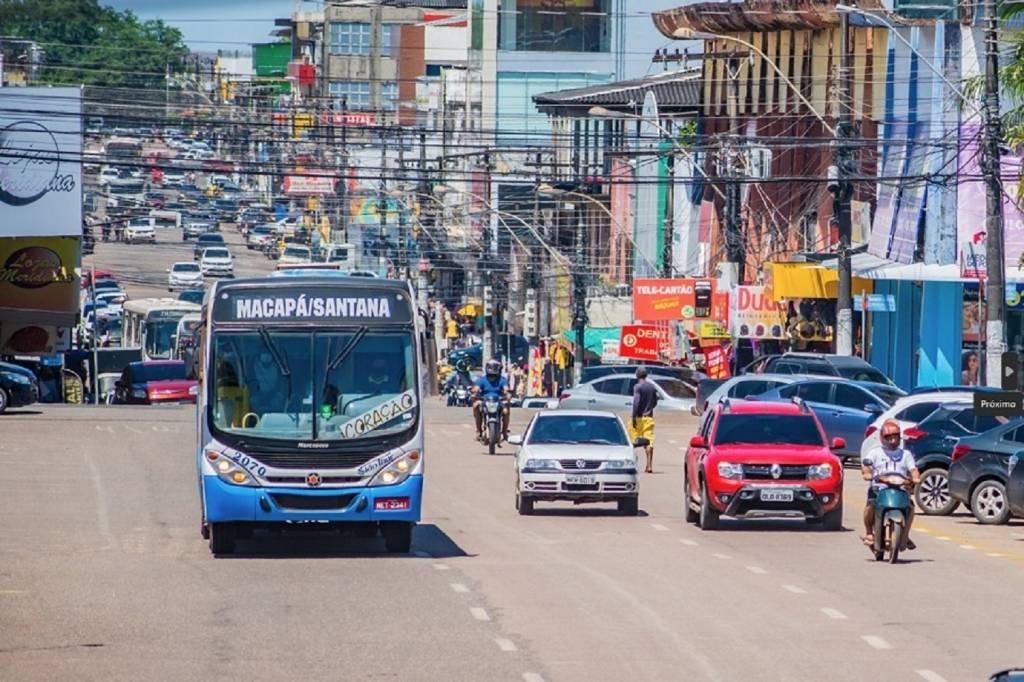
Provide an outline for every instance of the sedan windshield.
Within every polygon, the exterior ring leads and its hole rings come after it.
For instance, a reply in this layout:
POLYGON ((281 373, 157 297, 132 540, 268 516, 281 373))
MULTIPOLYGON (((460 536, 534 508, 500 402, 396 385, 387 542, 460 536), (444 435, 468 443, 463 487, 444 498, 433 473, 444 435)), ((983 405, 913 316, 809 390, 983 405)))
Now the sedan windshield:
POLYGON ((182 272, 199 272, 199 266, 194 263, 177 263, 173 266, 172 271, 177 273, 182 272))
POLYGON ((410 334, 360 330, 341 332, 278 332, 265 330, 217 333, 214 339, 212 381, 213 427, 233 434, 284 440, 317 440, 340 441, 395 434, 413 426, 417 406, 414 346, 410 334))
POLYGON ((572 444, 625 445, 629 444, 624 431, 618 419, 604 416, 580 416, 558 415, 539 418, 531 430, 528 439, 528 444, 572 444))
POLYGON ((210 248, 205 250, 204 254, 204 258, 230 258, 230 253, 227 249, 217 248, 210 248))
POLYGON ((811 415, 780 414, 753 414, 731 415, 721 415, 715 435, 714 445, 763 444, 779 444, 813 446, 824 446, 823 439, 814 419, 811 415))

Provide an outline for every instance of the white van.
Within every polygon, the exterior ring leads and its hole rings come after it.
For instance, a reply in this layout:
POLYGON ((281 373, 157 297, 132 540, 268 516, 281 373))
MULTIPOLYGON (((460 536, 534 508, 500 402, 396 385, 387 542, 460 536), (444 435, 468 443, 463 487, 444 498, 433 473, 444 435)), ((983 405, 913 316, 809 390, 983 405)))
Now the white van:
POLYGON ((154 228, 167 229, 174 228, 176 229, 181 227, 182 221, 181 213, 177 211, 154 209, 150 211, 149 216, 153 221, 154 228))
POLYGON ((344 270, 350 270, 355 267, 355 257, 356 251, 354 245, 346 243, 344 244, 328 244, 323 247, 326 263, 337 265, 338 268, 344 270))

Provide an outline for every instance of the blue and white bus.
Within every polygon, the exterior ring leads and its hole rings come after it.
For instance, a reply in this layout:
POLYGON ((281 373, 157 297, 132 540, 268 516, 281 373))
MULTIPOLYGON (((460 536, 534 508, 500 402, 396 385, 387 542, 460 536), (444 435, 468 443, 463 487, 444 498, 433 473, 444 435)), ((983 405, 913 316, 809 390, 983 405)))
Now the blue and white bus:
POLYGON ((409 552, 413 527, 420 517, 424 462, 424 433, 419 379, 423 349, 413 293, 407 282, 325 276, 311 272, 308 276, 217 281, 207 295, 202 332, 197 466, 202 507, 202 532, 214 554, 233 553, 237 541, 259 530, 297 522, 347 525, 363 538, 381 533, 390 552, 409 552))

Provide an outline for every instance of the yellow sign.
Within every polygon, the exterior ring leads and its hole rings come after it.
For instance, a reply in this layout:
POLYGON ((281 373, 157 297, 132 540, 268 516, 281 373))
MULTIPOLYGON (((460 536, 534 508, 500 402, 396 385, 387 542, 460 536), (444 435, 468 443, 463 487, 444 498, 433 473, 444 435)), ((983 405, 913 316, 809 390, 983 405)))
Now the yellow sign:
POLYGON ((80 239, 71 237, 0 238, 0 318, 6 310, 40 312, 40 323, 56 324, 54 315, 74 317, 78 310, 79 280, 74 271, 79 267, 80 249, 80 239))
POLYGON ((730 334, 728 330, 724 325, 717 321, 700 321, 699 334, 700 338, 730 338, 730 334))

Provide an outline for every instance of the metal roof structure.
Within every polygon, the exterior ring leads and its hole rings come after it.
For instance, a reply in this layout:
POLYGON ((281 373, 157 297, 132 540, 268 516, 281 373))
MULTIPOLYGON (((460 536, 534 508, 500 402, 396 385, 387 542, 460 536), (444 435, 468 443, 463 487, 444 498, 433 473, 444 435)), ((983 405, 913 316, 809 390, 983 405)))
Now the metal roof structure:
POLYGON ((660 111, 679 113, 697 113, 701 105, 701 70, 697 68, 662 73, 637 79, 621 81, 600 85, 541 93, 534 96, 533 100, 540 112, 577 117, 585 117, 588 109, 595 106, 631 113, 638 113, 648 90, 654 92, 660 111))
MULTIPOLYGON (((675 33, 679 28, 717 34, 728 34, 752 31, 809 30, 839 26, 840 15, 835 2, 816 0, 743 0, 739 2, 703 2, 652 13, 652 20, 662 34, 670 38, 679 38, 675 33)), ((861 9, 878 12, 893 22, 903 24, 917 23, 887 12, 879 0, 863 0, 856 5, 861 9)))

